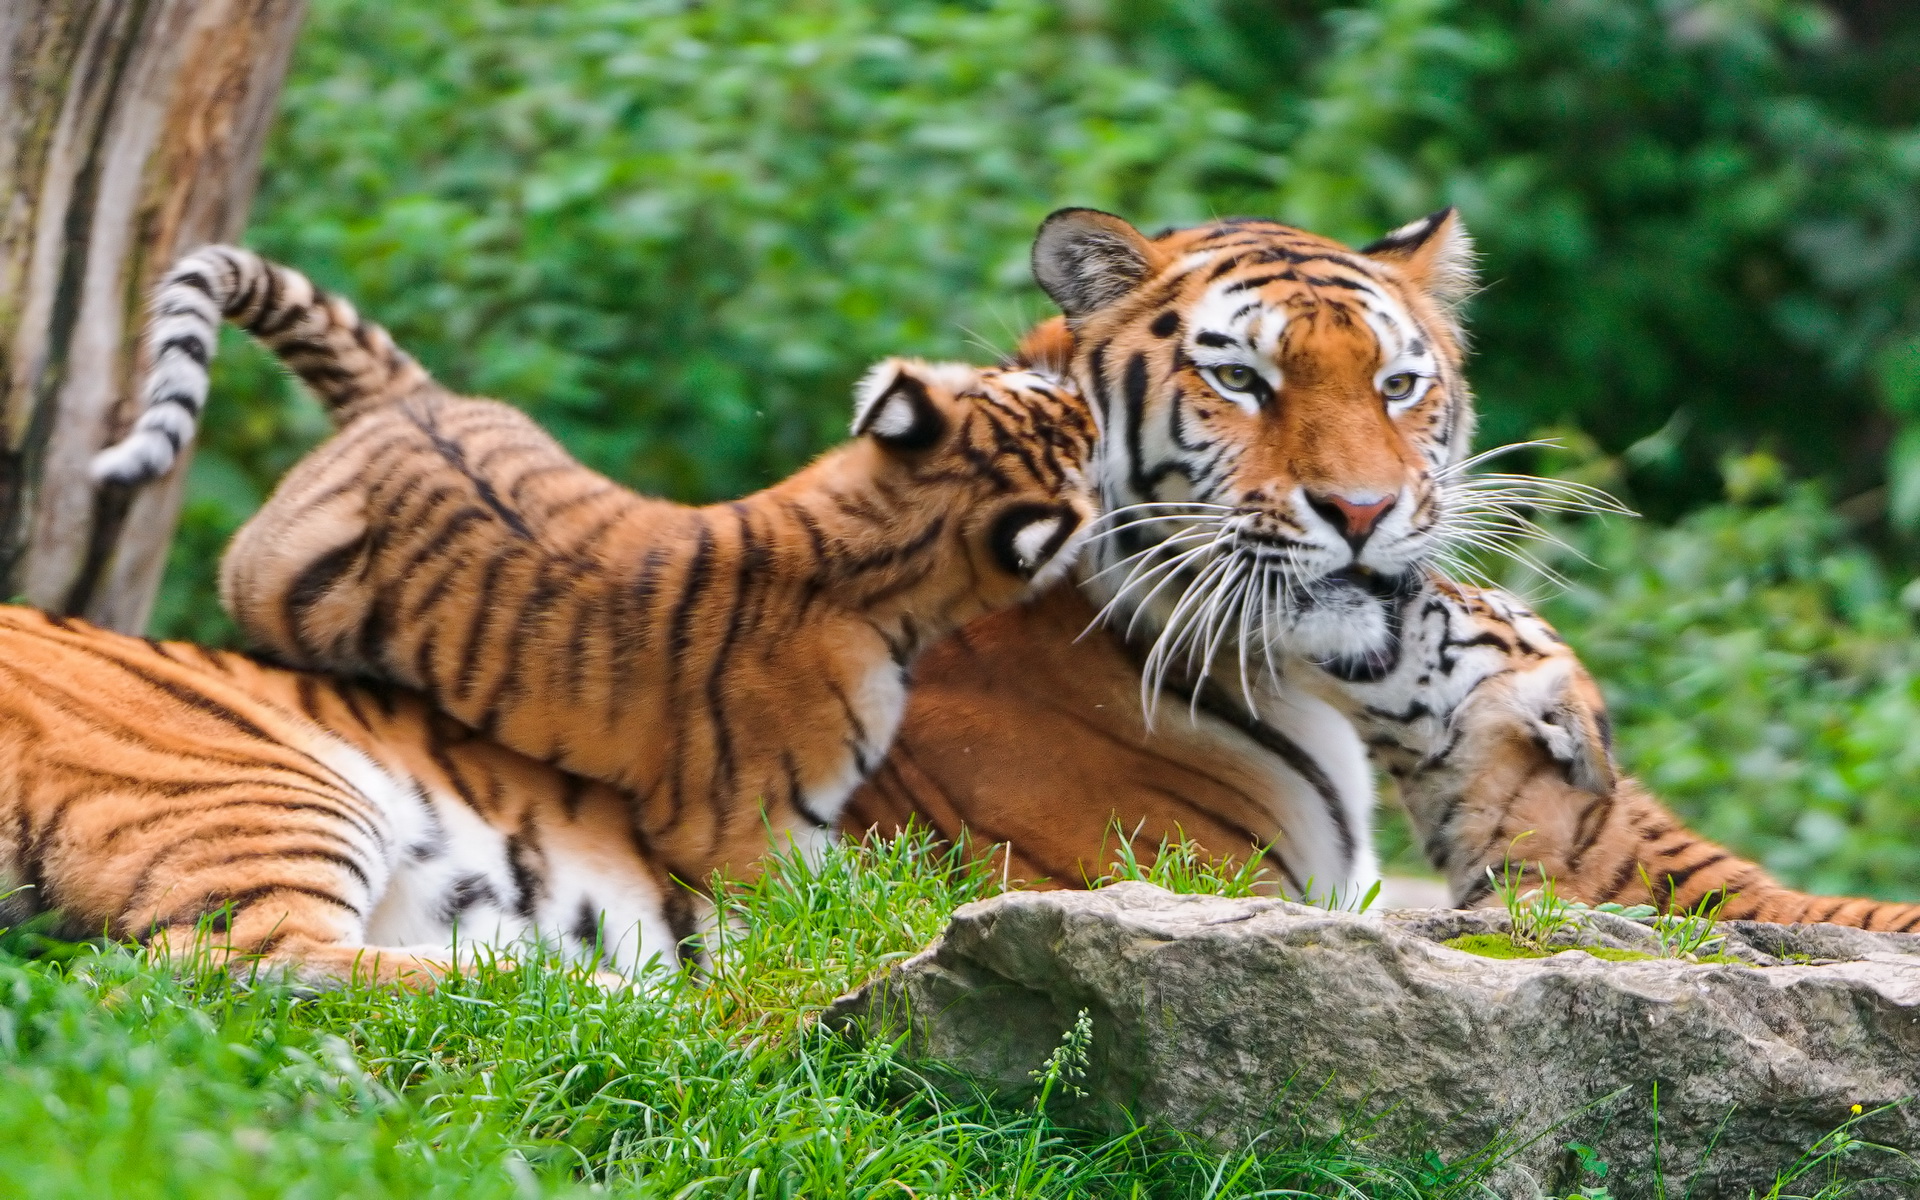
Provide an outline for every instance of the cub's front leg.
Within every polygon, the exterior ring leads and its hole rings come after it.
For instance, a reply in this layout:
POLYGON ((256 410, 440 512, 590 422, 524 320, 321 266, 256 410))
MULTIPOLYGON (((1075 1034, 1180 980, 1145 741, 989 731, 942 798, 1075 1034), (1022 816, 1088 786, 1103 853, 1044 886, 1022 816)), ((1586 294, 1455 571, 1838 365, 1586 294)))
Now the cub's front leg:
POLYGON ((1850 898, 1812 896, 1783 887, 1758 866, 1691 832, 1636 781, 1619 773, 1612 756, 1610 722, 1601 691, 1573 652, 1546 622, 1505 592, 1428 577, 1393 603, 1394 651, 1380 660, 1353 664, 1292 663, 1288 669, 1349 716, 1399 788, 1405 809, 1430 862, 1444 873, 1456 904, 1468 907, 1496 902, 1494 878, 1512 863, 1531 885, 1550 877, 1569 898, 1589 903, 1651 904, 1664 911, 1687 910, 1715 897, 1728 896, 1722 917, 1781 923, 1821 921, 1890 931, 1920 928, 1920 906, 1850 898))

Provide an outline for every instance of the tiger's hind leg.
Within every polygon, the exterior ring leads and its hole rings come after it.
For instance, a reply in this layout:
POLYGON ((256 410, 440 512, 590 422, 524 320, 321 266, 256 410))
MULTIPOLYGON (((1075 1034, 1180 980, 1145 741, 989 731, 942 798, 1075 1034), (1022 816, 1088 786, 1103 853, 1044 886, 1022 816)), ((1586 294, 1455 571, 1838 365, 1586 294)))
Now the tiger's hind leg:
POLYGON ((204 964, 244 978, 277 976, 308 987, 336 987, 348 985, 399 986, 428 991, 459 969, 452 961, 406 948, 366 945, 357 919, 337 907, 338 902, 294 888, 275 888, 265 895, 230 901, 208 915, 159 927, 146 942, 177 967, 204 964))

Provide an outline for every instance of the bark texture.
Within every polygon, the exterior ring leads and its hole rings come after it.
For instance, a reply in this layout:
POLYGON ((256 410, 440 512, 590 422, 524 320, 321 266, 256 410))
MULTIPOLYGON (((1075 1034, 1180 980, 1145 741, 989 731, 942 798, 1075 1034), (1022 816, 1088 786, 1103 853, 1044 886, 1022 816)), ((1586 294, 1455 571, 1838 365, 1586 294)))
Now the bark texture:
POLYGON ((243 230, 262 148, 307 0, 0 0, 0 601, 16 598, 133 633, 145 626, 180 507, 185 463, 166 479, 132 493, 96 489, 86 477, 87 460, 129 424, 134 383, 145 366, 136 353, 146 296, 161 272, 179 255, 206 242, 236 240, 243 230))

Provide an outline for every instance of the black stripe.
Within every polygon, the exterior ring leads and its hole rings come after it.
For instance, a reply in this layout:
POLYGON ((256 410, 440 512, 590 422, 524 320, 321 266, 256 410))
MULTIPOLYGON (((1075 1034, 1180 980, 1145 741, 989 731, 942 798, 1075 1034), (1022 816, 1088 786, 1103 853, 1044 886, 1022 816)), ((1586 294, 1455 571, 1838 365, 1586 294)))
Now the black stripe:
MULTIPOLYGON (((1357 851, 1357 840, 1337 787, 1317 762, 1295 741, 1241 709, 1210 679, 1199 685, 1198 707, 1239 730, 1265 749, 1275 754, 1306 781, 1320 799, 1336 831, 1342 854, 1343 868, 1351 868, 1357 851)), ((1179 688, 1169 685, 1168 690, 1179 694, 1179 688)), ((1193 700, 1191 694, 1181 698, 1193 700)))
POLYGON ((481 651, 482 641, 492 625, 495 614, 494 594, 498 587, 501 573, 506 565, 508 555, 515 547, 509 546, 489 559, 482 574, 478 591, 474 598, 451 697, 456 701, 468 698, 483 661, 481 651))
POLYGON ((507 836, 505 849, 507 860, 515 888, 513 908, 521 917, 530 918, 534 915, 538 893, 543 886, 544 881, 536 866, 527 860, 534 853, 525 835, 527 828, 523 823, 522 832, 507 836))
MULTIPOLYGON (((341 897, 304 885, 284 883, 258 885, 243 892, 214 897, 210 895, 192 920, 196 921, 230 905, 237 912, 275 894, 290 893, 307 896, 344 910, 359 918, 364 918, 359 908, 341 897)), ((171 925, 184 924, 176 918, 164 923, 171 925)))
POLYGON ((441 433, 438 422, 439 411, 436 407, 429 409, 426 415, 409 410, 412 420, 431 440, 436 450, 467 479, 482 502, 520 538, 531 541, 536 539, 522 517, 501 499, 490 481, 468 464, 463 445, 441 433))
POLYGON ((739 547, 734 590, 728 621, 708 672, 705 687, 706 704, 712 728, 715 759, 711 784, 713 800, 719 805, 719 820, 715 821, 713 846, 716 852, 727 831, 727 817, 735 808, 737 780, 732 737, 726 710, 726 675, 731 657, 742 631, 746 599, 757 576, 763 574, 771 555, 754 535, 745 505, 736 502, 727 506, 738 522, 739 547))
POLYGON ((702 600, 709 580, 714 544, 713 532, 704 520, 700 525, 695 552, 686 570, 678 598, 669 621, 668 652, 672 669, 677 672, 679 660, 684 657, 691 639, 691 619, 696 606, 702 600))
POLYGON ((463 913, 481 903, 497 903, 499 899, 491 883, 484 874, 472 873, 455 880, 448 892, 442 899, 439 908, 441 922, 452 923, 463 913))
POLYGON ((1122 396, 1127 412, 1127 447, 1129 459, 1129 482, 1137 498, 1150 498, 1153 481, 1149 479, 1145 466, 1142 433, 1148 381, 1147 367, 1144 354, 1137 352, 1129 358, 1123 372, 1122 396))
POLYGON ((1631 881, 1641 873, 1642 865, 1636 857, 1629 855, 1622 863, 1609 883, 1594 899, 1595 904, 1612 901, 1622 894, 1631 881))
POLYGON ((297 648, 310 655, 322 649, 307 643, 304 627, 307 615, 351 568, 361 548, 358 543, 350 542, 322 553, 300 570, 287 589, 282 602, 283 611, 297 648))
MULTIPOLYGON (((200 292, 212 300, 218 301, 211 282, 197 269, 175 274, 169 281, 168 287, 183 286, 200 292)), ((190 315, 187 309, 165 315, 190 315)))
POLYGON ((1584 807, 1576 824, 1574 849, 1567 862, 1567 873, 1571 878, 1579 875, 1581 863, 1605 830, 1607 822, 1615 807, 1615 792, 1610 790, 1591 801, 1584 807))
POLYGON ((156 351, 156 357, 160 357, 172 352, 177 351, 184 354, 204 370, 209 362, 208 348, 198 333, 187 333, 173 336, 161 344, 156 351))
POLYGON ((1716 851, 1698 862, 1677 871, 1663 873, 1667 881, 1670 895, 1678 894, 1681 888, 1699 871, 1708 867, 1728 860, 1733 856, 1723 851, 1716 851))
MULTIPOLYGON (((310 860, 325 862, 338 866, 352 876, 371 893, 372 885, 366 870, 358 860, 337 851, 310 848, 292 849, 238 850, 226 856, 196 863, 193 869, 197 871, 227 866, 240 862, 258 859, 272 859, 277 861, 310 860)), ((297 836, 306 836, 308 831, 287 831, 297 836)))
MULTIPOLYGON (((278 308, 280 283, 279 272, 270 265, 263 268, 261 284, 264 294, 252 318, 243 327, 256 336, 265 337, 262 325, 274 315, 278 308)), ((239 316, 237 311, 230 308, 226 311, 229 317, 239 316)))

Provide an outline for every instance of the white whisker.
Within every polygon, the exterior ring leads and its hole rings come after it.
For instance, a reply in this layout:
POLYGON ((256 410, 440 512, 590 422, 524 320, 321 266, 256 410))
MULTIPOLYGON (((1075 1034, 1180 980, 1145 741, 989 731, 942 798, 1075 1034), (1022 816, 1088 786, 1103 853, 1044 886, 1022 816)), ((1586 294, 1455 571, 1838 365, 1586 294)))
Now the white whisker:
MULTIPOLYGON (((1132 520, 1105 530, 1096 530, 1087 535, 1087 543, 1091 545, 1147 524, 1166 524, 1172 519, 1165 516, 1143 516, 1138 520, 1132 520)), ((1220 526, 1206 519, 1206 522, 1190 522, 1180 530, 1181 534, 1191 534, 1197 530, 1205 530, 1211 532, 1220 526)))
POLYGON ((1249 564, 1249 578, 1242 584, 1237 635, 1237 665, 1243 699, 1249 712, 1256 713, 1258 709, 1253 696, 1252 674, 1249 659, 1254 632, 1252 622, 1256 600, 1265 577, 1265 565, 1256 559, 1249 564))
MULTIPOLYGON (((1228 618, 1243 595, 1239 585, 1248 570, 1245 558, 1236 557, 1231 570, 1224 574, 1213 589, 1214 593, 1201 617, 1201 657, 1196 674, 1203 681, 1211 677, 1213 663, 1230 632, 1230 622, 1228 618)), ((1197 709, 1199 689, 1195 688, 1193 703, 1197 709)))
MULTIPOLYGON (((1210 543, 1217 537, 1212 530, 1190 530, 1169 538, 1117 560, 1088 577, 1088 582, 1099 579, 1116 570, 1129 567, 1143 559, 1164 553, 1177 546, 1198 542, 1210 543)), ((1133 567, 1142 571, 1145 567, 1133 567)))
POLYGON ((1141 601, 1134 605, 1136 610, 1144 609, 1164 585, 1193 560, 1215 549, 1212 539, 1192 547, 1160 563, 1141 567, 1127 577, 1125 582, 1097 615, 1096 620, 1103 619, 1120 605, 1132 590, 1158 577, 1161 581, 1141 601))
POLYGON ((1150 720, 1157 707, 1164 681, 1176 658, 1182 657, 1185 644, 1195 635, 1194 616, 1210 601, 1220 579, 1234 564, 1234 557, 1228 556, 1215 559, 1207 563, 1175 604, 1143 664, 1142 699, 1150 720))

